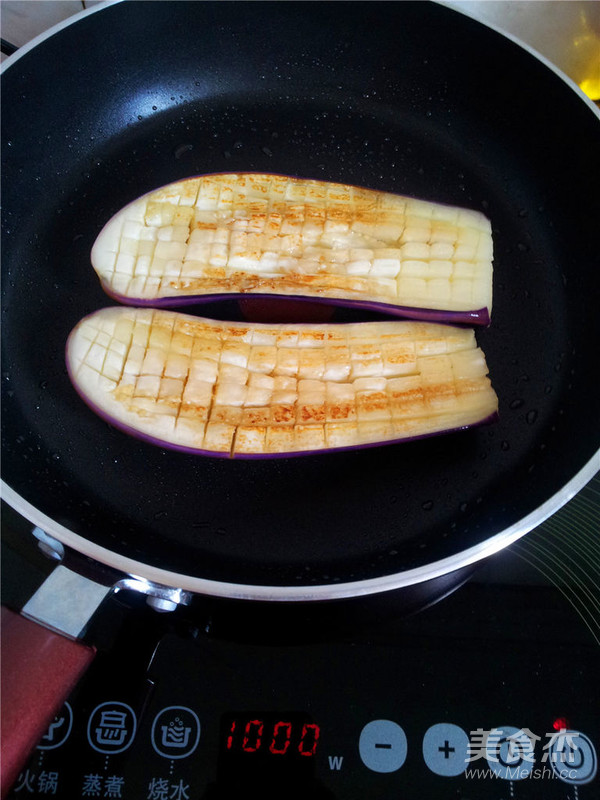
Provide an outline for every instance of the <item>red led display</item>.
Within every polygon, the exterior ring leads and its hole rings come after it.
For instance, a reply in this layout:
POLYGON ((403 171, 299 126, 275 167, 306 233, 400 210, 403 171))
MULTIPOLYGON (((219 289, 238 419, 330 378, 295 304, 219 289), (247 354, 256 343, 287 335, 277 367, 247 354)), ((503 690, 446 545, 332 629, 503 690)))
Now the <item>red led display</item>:
POLYGON ((236 717, 230 721, 225 744, 226 750, 231 752, 258 753, 269 753, 275 756, 296 755, 307 757, 315 756, 320 736, 320 726, 316 724, 292 719, 277 719, 273 721, 260 718, 242 718, 236 717))
POLYGON ((242 749, 246 752, 256 752, 260 748, 264 729, 264 724, 262 720, 255 719, 247 721, 244 731, 244 737, 242 743, 242 749))
POLYGON ((269 751, 274 754, 280 755, 284 755, 287 751, 291 743, 292 729, 292 722, 279 721, 275 723, 273 730, 273 735, 271 743, 269 746, 269 751))
POLYGON ((236 721, 234 720, 231 725, 230 731, 226 741, 226 749, 231 750, 233 746, 233 743, 234 739, 233 739, 236 727, 236 721))
POLYGON ((316 751, 318 742, 320 735, 320 728, 318 725, 311 723, 306 723, 303 725, 301 737, 298 747, 299 755, 306 756, 313 756, 316 751))

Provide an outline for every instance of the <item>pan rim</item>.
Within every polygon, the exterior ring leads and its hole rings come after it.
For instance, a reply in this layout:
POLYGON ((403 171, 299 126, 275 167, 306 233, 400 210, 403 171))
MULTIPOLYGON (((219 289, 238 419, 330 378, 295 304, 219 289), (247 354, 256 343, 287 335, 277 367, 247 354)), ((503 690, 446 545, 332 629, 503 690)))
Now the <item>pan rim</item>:
MULTIPOLYGON (((572 78, 546 56, 519 37, 491 21, 480 18, 476 13, 463 7, 455 6, 451 0, 431 0, 437 4, 462 15, 494 31, 520 47, 536 58, 547 68, 559 77, 571 88, 596 116, 600 119, 600 108, 579 86, 572 78)), ((123 0, 115 0, 116 3, 123 0)))
POLYGON ((239 600, 278 602, 308 602, 341 600, 399 590, 437 578, 474 564, 499 552, 539 525, 572 499, 600 470, 600 448, 585 465, 558 491, 536 509, 512 525, 489 538, 457 553, 429 564, 408 570, 378 577, 343 583, 299 586, 286 586, 231 583, 181 574, 126 557, 98 545, 56 522, 36 508, 3 481, 0 482, 1 496, 18 513, 48 534, 79 553, 129 576, 170 588, 208 596, 239 600))
POLYGON ((57 23, 34 37, 23 45, 18 47, 15 53, 5 59, 0 66, 0 76, 31 50, 44 41, 85 17, 103 10, 111 6, 124 2, 126 0, 101 0, 98 4, 90 8, 86 8, 57 23))
MULTIPOLYGON (((600 109, 581 89, 576 82, 547 57, 528 43, 495 23, 481 18, 473 11, 454 5, 451 0, 428 0, 434 3, 474 21, 479 24, 496 32, 520 47, 540 61, 566 83, 579 97, 600 120, 600 109)), ((47 39, 85 17, 106 9, 112 6, 127 2, 127 0, 101 0, 97 5, 83 10, 65 19, 39 34, 18 49, 15 53, 4 60, 0 66, 0 76, 23 56, 47 39)))

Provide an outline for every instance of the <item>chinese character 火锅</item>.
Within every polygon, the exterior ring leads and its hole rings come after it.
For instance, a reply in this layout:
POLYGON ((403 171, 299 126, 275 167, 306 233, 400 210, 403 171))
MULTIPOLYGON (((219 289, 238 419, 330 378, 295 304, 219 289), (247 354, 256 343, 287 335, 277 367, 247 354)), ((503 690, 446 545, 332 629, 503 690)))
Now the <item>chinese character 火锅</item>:
POLYGON ((58 772, 47 772, 44 770, 38 775, 38 784, 37 788, 39 793, 44 794, 56 794, 58 786, 58 772))

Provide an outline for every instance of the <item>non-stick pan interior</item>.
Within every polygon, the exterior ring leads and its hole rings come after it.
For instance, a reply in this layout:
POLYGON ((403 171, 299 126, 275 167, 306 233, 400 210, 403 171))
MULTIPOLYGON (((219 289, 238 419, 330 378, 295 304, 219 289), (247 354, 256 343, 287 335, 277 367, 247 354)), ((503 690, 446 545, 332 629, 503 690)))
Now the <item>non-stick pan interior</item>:
MULTIPOLYGON (((562 79, 517 45, 460 14, 433 3, 126 3, 88 15, 23 55, 3 74, 3 479, 30 504, 74 532, 124 556, 188 575, 235 583, 304 585, 360 580, 403 571, 457 553, 519 522, 567 484, 598 450, 597 306, 600 295, 597 240, 600 125, 594 113, 562 79), (128 201, 153 188, 189 175, 238 170, 266 171, 352 183, 480 209, 492 219, 495 244, 494 306, 491 327, 477 332, 501 404, 498 424, 427 440, 355 452, 269 461, 228 461, 173 453, 129 438, 95 417, 71 389, 63 362, 68 332, 83 315, 112 302, 102 292, 88 260, 91 245, 106 220, 128 201)), ((203 307, 199 313, 227 318, 240 317, 234 302, 203 307)), ((334 320, 375 318, 337 310, 334 320)))

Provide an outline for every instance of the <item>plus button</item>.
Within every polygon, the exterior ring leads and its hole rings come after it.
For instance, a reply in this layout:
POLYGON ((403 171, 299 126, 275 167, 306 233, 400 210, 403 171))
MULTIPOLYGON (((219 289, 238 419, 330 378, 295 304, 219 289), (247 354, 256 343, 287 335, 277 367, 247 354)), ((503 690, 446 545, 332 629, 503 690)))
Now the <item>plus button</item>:
POLYGON ((455 752, 455 748, 454 747, 450 747, 448 740, 445 740, 444 745, 443 747, 439 747, 438 750, 444 754, 444 758, 447 759, 449 758, 450 754, 455 752))
POLYGON ((423 737, 422 750, 425 763, 434 774, 442 776, 457 776, 465 772, 469 751, 469 738, 464 730, 456 725, 449 723, 440 723, 430 726, 423 737))

